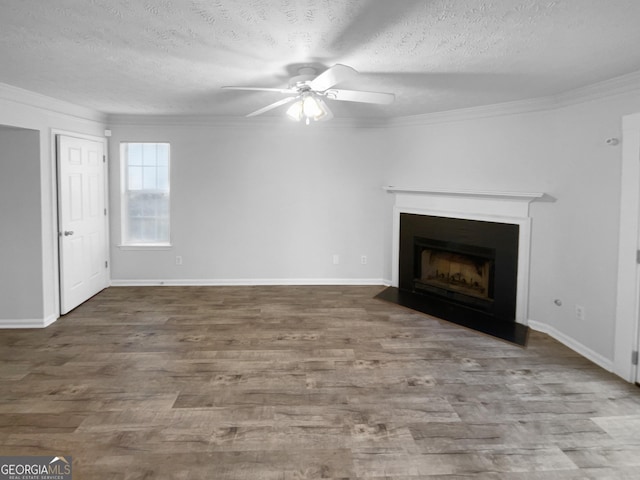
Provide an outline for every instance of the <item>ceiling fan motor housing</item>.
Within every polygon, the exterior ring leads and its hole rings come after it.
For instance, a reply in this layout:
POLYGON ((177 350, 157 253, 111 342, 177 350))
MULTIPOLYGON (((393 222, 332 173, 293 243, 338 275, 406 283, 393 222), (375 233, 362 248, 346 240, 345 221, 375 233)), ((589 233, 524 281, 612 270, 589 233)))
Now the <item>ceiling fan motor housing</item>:
POLYGON ((317 70, 312 67, 302 67, 298 69, 298 75, 291 78, 288 85, 291 88, 302 88, 308 86, 308 83, 315 79, 317 76, 317 70))
POLYGON ((289 85, 288 83, 289 88, 297 88, 308 87, 308 83, 312 81, 315 77, 315 75, 300 75, 293 77, 289 81, 289 85))

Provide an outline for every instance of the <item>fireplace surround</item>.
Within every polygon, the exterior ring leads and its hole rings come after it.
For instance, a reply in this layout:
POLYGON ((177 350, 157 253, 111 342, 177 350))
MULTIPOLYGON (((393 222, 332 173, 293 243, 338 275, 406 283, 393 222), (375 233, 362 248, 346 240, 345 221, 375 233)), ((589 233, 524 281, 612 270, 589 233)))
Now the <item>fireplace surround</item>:
POLYGON ((480 311, 484 321, 498 320, 515 323, 516 313, 519 225, 511 224, 417 214, 401 213, 400 218, 399 289, 422 295, 427 299, 445 301, 453 307, 462 309, 464 314, 471 316, 480 311), (423 273, 427 276, 434 274, 433 269, 438 271, 435 279, 420 278, 423 273), (435 256, 435 265, 426 265, 435 256), (422 272, 424 266, 431 271, 422 272), (486 275, 479 274, 483 269, 486 275))
POLYGON ((531 221, 529 214, 529 203, 543 197, 540 193, 450 191, 385 187, 388 192, 395 194, 393 218, 392 277, 391 286, 380 294, 381 298, 524 346, 528 334, 527 319, 530 237, 531 221))

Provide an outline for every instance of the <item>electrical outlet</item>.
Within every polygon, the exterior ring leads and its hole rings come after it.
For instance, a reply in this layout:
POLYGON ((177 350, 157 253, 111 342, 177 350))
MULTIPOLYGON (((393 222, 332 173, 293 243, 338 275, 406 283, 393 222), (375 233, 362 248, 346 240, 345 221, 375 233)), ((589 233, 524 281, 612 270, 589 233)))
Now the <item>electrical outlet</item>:
POLYGON ((338 254, 334 254, 332 260, 334 265, 338 265, 340 263, 340 259, 338 254))
POLYGON ((182 265, 183 263, 183 261, 182 256, 176 256, 175 259, 175 264, 178 265, 182 265))
POLYGON ((575 307, 575 315, 577 320, 581 321, 585 321, 586 317, 585 307, 581 305, 576 304, 575 307))
POLYGON ((367 257, 366 255, 362 255, 361 258, 361 264, 363 265, 367 264, 367 257))

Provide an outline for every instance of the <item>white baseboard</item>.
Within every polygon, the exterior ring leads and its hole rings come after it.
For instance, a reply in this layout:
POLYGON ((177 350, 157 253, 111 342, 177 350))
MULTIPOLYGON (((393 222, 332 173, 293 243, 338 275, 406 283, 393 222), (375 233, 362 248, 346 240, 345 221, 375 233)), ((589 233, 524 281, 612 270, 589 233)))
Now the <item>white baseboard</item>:
POLYGON ((529 320, 527 325, 532 329, 547 334, 567 347, 608 371, 613 372, 614 368, 613 361, 592 350, 551 326, 545 323, 529 320))
POLYGON ((42 319, 0 319, 0 329, 7 329, 38 328, 44 328, 50 325, 56 321, 59 317, 54 314, 42 319))
POLYGON ((381 286, 386 284, 383 279, 373 279, 369 278, 361 279, 338 279, 323 278, 319 279, 167 279, 163 280, 159 279, 111 279, 111 286, 280 286, 284 285, 299 286, 329 286, 334 285, 357 286, 379 285, 381 286))

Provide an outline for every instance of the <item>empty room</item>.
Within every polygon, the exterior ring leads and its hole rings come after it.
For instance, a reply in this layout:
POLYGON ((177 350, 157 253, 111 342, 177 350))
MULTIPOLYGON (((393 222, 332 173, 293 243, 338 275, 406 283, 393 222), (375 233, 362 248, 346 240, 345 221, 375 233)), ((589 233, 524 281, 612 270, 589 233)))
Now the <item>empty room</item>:
POLYGON ((640 478, 640 304, 640 3, 632 0, 399 0, 90 0, 4 0, 0 8, 0 479, 359 479, 614 480, 640 478))

